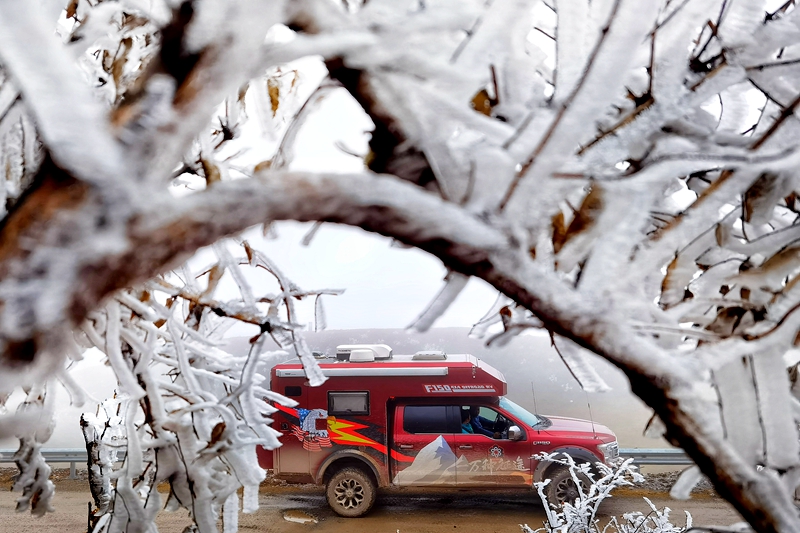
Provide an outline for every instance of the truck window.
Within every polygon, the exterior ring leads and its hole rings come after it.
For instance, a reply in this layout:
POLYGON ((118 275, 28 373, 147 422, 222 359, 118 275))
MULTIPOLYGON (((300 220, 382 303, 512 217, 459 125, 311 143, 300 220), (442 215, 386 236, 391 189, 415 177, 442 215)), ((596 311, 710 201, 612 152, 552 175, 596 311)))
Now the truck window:
POLYGON ((403 428, 405 432, 414 434, 419 433, 441 434, 460 433, 460 420, 458 412, 458 406, 416 406, 413 405, 404 407, 403 428))
POLYGON ((333 416, 340 415, 370 415, 369 404, 369 391, 328 391, 328 414, 333 416))
POLYGON ((499 405, 517 417, 525 423, 530 425, 530 427, 535 427, 543 421, 543 420, 512 401, 502 396, 499 401, 499 405))
POLYGON ((284 396, 289 397, 298 397, 302 396, 302 390, 300 386, 286 386, 285 389, 284 396))

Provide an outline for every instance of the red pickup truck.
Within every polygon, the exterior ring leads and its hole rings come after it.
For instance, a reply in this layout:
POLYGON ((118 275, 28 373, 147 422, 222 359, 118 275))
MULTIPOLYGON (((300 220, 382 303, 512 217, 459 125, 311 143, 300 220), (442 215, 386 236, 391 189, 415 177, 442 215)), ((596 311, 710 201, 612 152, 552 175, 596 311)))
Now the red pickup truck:
POLYGON ((337 347, 337 358, 319 361, 327 380, 321 387, 309 387, 303 368, 297 363, 278 364, 271 371, 271 389, 297 401, 295 409, 278 406, 274 424, 283 434, 281 447, 271 451, 259 447, 258 454, 261 467, 273 470, 275 477, 289 481, 325 485, 328 504, 340 516, 357 517, 366 514, 375 502, 377 488, 391 486, 429 486, 465 488, 531 489, 533 482, 552 479, 547 488, 549 500, 555 504, 569 498, 574 485, 564 466, 536 460, 533 455, 543 452, 565 452, 581 463, 611 462, 619 456, 616 437, 607 427, 583 420, 533 414, 505 397, 507 384, 502 373, 471 355, 421 351, 413 355, 394 355, 387 345, 350 345, 337 347))

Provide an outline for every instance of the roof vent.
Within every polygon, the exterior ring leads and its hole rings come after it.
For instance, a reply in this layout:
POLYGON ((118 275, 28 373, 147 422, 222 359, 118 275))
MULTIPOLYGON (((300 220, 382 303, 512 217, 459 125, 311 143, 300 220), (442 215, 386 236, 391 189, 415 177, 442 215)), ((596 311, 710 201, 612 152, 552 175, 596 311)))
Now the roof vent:
POLYGON ((384 360, 391 358, 392 354, 392 349, 388 345, 382 344, 355 344, 351 345, 339 345, 336 349, 336 356, 337 360, 342 361, 365 362, 365 361, 384 360), (355 354, 357 352, 366 351, 371 354, 371 359, 366 359, 366 354, 355 354))
POLYGON ((445 351, 435 350, 430 351, 418 351, 412 356, 412 360, 431 361, 446 360, 447 357, 445 351))

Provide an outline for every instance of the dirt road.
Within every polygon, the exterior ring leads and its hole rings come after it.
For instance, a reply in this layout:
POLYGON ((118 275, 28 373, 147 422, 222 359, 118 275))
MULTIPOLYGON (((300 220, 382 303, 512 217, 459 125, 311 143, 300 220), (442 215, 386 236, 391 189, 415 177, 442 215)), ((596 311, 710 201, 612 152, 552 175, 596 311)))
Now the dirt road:
MULTIPOLYGON (((368 516, 358 519, 339 518, 327 506, 320 488, 304 487, 265 487, 260 496, 260 509, 256 514, 240 516, 239 531, 298 533, 449 533, 468 532, 495 533, 520 533, 519 524, 526 523, 535 528, 541 526, 545 518, 542 508, 531 493, 509 493, 505 494, 402 491, 385 492, 380 495, 374 509, 368 516)), ((3 481, 0 494, 0 533, 76 533, 86 531, 87 504, 91 498, 85 482, 64 480, 58 482, 55 500, 56 511, 40 519, 14 511, 16 494, 8 491, 9 484, 3 481)), ((670 506, 675 524, 684 524, 683 509, 692 512, 695 524, 727 525, 741 520, 736 512, 724 500, 704 494, 685 502, 671 500, 658 493, 628 493, 607 500, 600 509, 605 517, 635 510, 650 512, 641 496, 648 495, 658 507, 670 506)), ((187 511, 183 510, 172 513, 161 512, 156 522, 161 533, 181 533, 189 523, 187 511)))

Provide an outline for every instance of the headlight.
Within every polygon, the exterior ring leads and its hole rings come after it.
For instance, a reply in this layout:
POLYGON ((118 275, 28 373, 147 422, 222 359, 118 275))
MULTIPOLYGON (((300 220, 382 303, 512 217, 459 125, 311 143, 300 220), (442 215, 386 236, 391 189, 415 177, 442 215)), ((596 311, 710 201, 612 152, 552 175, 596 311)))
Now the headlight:
POLYGON ((613 442, 602 444, 597 447, 603 454, 605 462, 607 463, 616 459, 619 457, 619 449, 617 440, 613 442))

